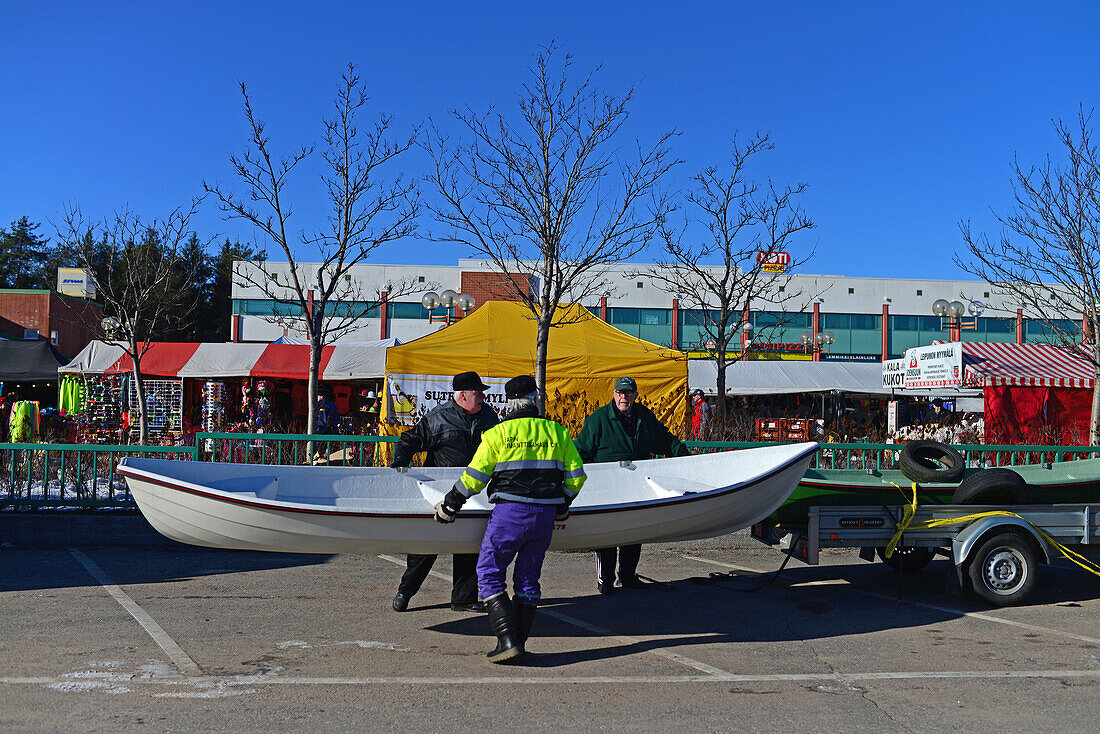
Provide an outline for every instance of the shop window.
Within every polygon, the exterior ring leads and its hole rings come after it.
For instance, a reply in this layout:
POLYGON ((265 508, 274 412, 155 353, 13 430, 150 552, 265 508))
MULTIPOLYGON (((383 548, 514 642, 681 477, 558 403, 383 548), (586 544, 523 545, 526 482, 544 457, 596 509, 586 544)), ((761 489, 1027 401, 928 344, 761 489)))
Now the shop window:
POLYGON ((625 308, 617 307, 608 309, 608 319, 611 324, 635 324, 639 323, 639 309, 633 308, 625 308))

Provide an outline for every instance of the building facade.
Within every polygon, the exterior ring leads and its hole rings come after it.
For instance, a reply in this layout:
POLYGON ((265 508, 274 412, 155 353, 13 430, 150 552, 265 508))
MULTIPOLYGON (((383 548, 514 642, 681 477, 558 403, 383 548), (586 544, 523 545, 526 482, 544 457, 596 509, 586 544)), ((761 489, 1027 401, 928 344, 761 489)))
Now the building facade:
POLYGON ((42 339, 50 341, 59 352, 70 357, 74 356, 96 337, 93 325, 98 325, 102 318, 102 306, 87 299, 61 294, 50 290, 0 289, 0 336, 9 339, 42 339))
MULTIPOLYGON (((802 296, 792 298, 785 312, 775 311, 766 302, 750 303, 731 343, 731 349, 750 339, 752 355, 767 358, 875 361, 899 357, 909 348, 929 344, 936 340, 1036 343, 1055 339, 1044 323, 1027 316, 1019 305, 1005 299, 989 284, 977 281, 876 278, 800 274, 791 276, 785 288, 802 296), (939 299, 977 305, 982 313, 953 320, 933 315, 932 304, 939 299), (833 342, 817 349, 803 343, 803 335, 831 334, 833 342)), ((355 323, 343 340, 365 341, 394 337, 406 342, 444 327, 452 319, 463 315, 440 307, 429 313, 420 302, 425 292, 449 289, 474 296, 478 305, 490 300, 515 298, 505 276, 495 271, 491 262, 464 258, 457 266, 359 265, 349 275, 360 293, 373 294, 363 300, 338 302, 333 318, 353 318, 355 323), (403 296, 379 298, 391 283, 404 283, 403 296)), ((697 309, 683 307, 681 299, 661 287, 655 279, 636 274, 654 265, 625 264, 608 268, 606 274, 612 286, 604 295, 581 300, 584 306, 616 328, 650 342, 702 356, 710 341, 701 324, 705 316, 697 309)), ((294 323, 302 317, 301 307, 276 303, 242 277, 234 277, 231 332, 233 341, 268 342, 285 335, 301 335, 294 323)), ((1080 332, 1081 314, 1066 314, 1064 327, 1080 332)), ((267 263, 270 271, 287 272, 287 264, 267 263)), ((306 282, 316 265, 302 265, 306 282)), ((535 288, 537 284, 516 282, 522 287, 535 288)))

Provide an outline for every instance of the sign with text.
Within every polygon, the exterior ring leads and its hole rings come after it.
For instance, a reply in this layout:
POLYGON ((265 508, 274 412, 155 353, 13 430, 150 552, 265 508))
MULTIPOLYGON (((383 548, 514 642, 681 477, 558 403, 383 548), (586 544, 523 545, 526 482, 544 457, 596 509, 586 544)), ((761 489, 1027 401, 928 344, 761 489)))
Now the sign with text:
POLYGON ((791 261, 791 257, 789 253, 776 251, 770 252, 758 252, 756 255, 757 262, 761 264, 761 268, 762 272, 771 273, 784 273, 791 261))
POLYGON ((890 389, 900 389, 904 387, 905 369, 905 359, 899 359, 887 360, 882 362, 882 387, 890 389))
MULTIPOLYGON (((454 394, 451 376, 437 375, 402 374, 387 374, 385 382, 385 395, 388 419, 402 425, 413 425, 432 409, 451 400, 454 394)), ((500 415, 506 403, 504 391, 505 378, 483 378, 482 381, 491 388, 485 394, 485 401, 500 415)))
POLYGON ((923 388, 961 386, 963 377, 962 352, 962 343, 956 342, 924 347, 907 349, 905 356, 904 388, 923 388))
POLYGON ((78 268, 71 268, 59 267, 58 272, 58 292, 62 294, 90 298, 94 298, 96 294, 94 281, 86 270, 78 268))

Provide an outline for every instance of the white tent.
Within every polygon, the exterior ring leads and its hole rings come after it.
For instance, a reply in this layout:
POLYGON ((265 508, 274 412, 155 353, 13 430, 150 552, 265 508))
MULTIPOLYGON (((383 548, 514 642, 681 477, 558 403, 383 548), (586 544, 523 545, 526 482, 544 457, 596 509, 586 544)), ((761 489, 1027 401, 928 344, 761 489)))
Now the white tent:
MULTIPOLYGON (((867 362, 759 360, 747 360, 734 363, 726 368, 726 395, 766 395, 828 392, 838 390, 854 394, 890 396, 891 389, 882 386, 882 365, 877 362, 867 362)), ((717 367, 713 360, 689 360, 689 385, 691 389, 699 388, 707 395, 717 395, 717 367)))

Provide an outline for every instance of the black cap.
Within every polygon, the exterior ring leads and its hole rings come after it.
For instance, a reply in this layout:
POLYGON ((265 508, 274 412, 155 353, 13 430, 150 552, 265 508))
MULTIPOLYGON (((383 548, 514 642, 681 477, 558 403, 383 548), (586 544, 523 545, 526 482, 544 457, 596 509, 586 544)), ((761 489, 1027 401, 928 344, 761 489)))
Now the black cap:
POLYGON ((534 378, 528 374, 511 378, 505 385, 505 395, 506 399, 515 399, 524 397, 537 390, 537 384, 534 378))
POLYGON ((694 389, 690 392, 691 397, 692 396, 704 396, 704 392, 701 389, 698 388, 694 389))
POLYGON ((452 382, 453 391, 463 391, 472 390, 481 391, 490 390, 489 386, 484 384, 476 371, 469 371, 455 375, 452 382))

